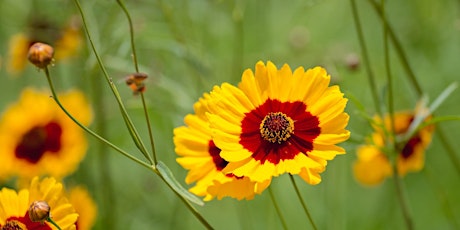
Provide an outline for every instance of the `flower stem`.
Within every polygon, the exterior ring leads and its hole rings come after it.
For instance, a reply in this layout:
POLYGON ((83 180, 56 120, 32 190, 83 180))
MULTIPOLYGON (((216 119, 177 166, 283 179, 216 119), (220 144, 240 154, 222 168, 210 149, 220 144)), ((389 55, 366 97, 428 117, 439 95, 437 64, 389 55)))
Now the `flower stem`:
POLYGON ((106 80, 111 89, 112 92, 117 102, 122 115, 129 132, 134 142, 138 148, 144 156, 144 157, 150 161, 151 165, 154 165, 152 160, 145 147, 134 125, 125 108, 118 91, 115 85, 112 80, 109 76, 96 49, 87 25, 86 18, 84 14, 81 6, 78 0, 74 0, 77 7, 81 16, 84 28, 92 49, 94 54, 106 80))
POLYGON ((132 20, 128 10, 127 9, 124 4, 123 1, 119 0, 117 0, 118 5, 121 7, 125 14, 127 18, 129 24, 130 34, 130 40, 132 52, 133 60, 136 72, 139 72, 139 68, 137 58, 135 46, 134 37, 134 30, 132 20))
POLYGON ((284 216, 283 216, 281 211, 275 198, 272 190, 270 186, 268 189, 269 191, 270 197, 273 203, 274 207, 281 222, 283 227, 283 229, 287 230, 288 229, 287 226, 284 216))
POLYGON ((51 217, 48 217, 47 220, 49 222, 53 225, 59 230, 61 230, 61 229, 57 223, 55 223, 54 219, 53 221, 51 217))
POLYGON ((115 150, 137 163, 145 167, 150 168, 150 166, 144 162, 128 153, 104 138, 99 135, 81 123, 74 117, 69 113, 61 103, 55 91, 54 85, 52 80, 51 79, 49 71, 47 67, 44 68, 44 69, 51 91, 53 98, 53 99, 67 116, 79 126, 88 133, 103 142, 111 147, 115 150))
POLYGON ((393 177, 394 179, 397 196, 402 210, 404 219, 406 226, 407 229, 410 230, 414 229, 413 222, 409 208, 409 205, 407 204, 407 200, 404 194, 403 184, 401 179, 398 174, 397 165, 393 163, 393 177))
POLYGON ((352 9, 353 16, 357 33, 359 42, 361 48, 361 52, 363 57, 366 70, 368 78, 370 85, 372 97, 374 101, 375 108, 378 115, 381 116, 382 114, 380 106, 380 101, 378 96, 377 85, 376 87, 375 77, 372 70, 370 66, 370 61, 364 38, 363 31, 361 25, 357 8, 355 0, 350 0, 352 9))
POLYGON ((148 131, 149 137, 150 142, 152 151, 153 161, 155 164, 156 166, 157 162, 157 159, 155 147, 153 135, 150 122, 149 116, 145 100, 144 93, 142 92, 140 92, 143 106, 144 114, 146 119, 148 131))
POLYGON ((314 230, 317 230, 317 228, 309 212, 305 202, 304 201, 301 195, 297 185, 295 181, 295 180, 291 174, 289 174, 290 179, 293 185, 297 195, 305 212, 314 230))

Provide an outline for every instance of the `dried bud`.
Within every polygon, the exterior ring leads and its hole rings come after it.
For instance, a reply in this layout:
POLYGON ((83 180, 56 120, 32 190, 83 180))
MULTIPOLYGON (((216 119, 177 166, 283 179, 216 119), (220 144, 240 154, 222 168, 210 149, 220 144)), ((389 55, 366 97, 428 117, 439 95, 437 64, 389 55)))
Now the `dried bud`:
POLYGON ((50 216, 50 207, 46 201, 34 201, 30 206, 28 212, 30 220, 34 222, 42 222, 42 223, 47 220, 50 216))
POLYGON ((36 41, 29 49, 28 56, 28 60, 33 64, 39 68, 44 68, 48 66, 53 61, 54 49, 49 45, 43 43, 37 42, 36 41))
POLYGON ((354 70, 358 69, 358 68, 360 64, 360 60, 358 55, 354 53, 350 53, 345 57, 345 61, 346 65, 350 70, 354 70))
POLYGON ((147 74, 143 73, 135 73, 126 77, 125 80, 126 84, 131 88, 134 94, 138 94, 140 92, 144 92, 145 90, 145 86, 144 81, 147 77, 147 74))

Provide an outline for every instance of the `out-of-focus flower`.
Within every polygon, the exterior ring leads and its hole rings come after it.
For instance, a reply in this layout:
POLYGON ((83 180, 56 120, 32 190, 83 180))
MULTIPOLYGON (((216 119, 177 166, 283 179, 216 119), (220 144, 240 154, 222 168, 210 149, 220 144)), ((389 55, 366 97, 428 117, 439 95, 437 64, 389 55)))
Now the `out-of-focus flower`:
POLYGON ((211 94, 212 104, 209 109, 208 117, 211 125, 213 140, 216 146, 221 149, 220 156, 229 164, 224 168, 223 173, 231 173, 238 177, 249 177, 250 181, 263 182, 284 173, 297 174, 309 184, 318 184, 321 180, 320 173, 324 171, 328 160, 332 160, 337 154, 344 154, 346 150, 335 145, 348 139, 350 134, 345 128, 348 124, 349 116, 344 111, 347 102, 338 86, 329 86, 330 78, 325 69, 318 67, 305 71, 301 66, 293 72, 286 63, 280 70, 270 61, 266 65, 262 62, 258 62, 255 67, 255 73, 249 69, 243 73, 242 79, 237 88, 225 82, 220 88, 216 86, 211 94))
POLYGON ((176 153, 181 156, 177 161, 182 166, 189 171, 186 178, 186 183, 191 183, 196 182, 195 186, 189 190, 199 196, 205 196, 204 200, 208 201, 216 197, 220 199, 227 196, 238 199, 252 199, 255 194, 259 194, 270 184, 270 180, 259 183, 250 181, 248 177, 238 177, 230 173, 225 175, 222 171, 229 163, 220 157, 220 149, 214 143, 212 139, 212 134, 206 114, 209 110, 208 106, 209 98, 209 94, 205 94, 194 105, 195 114, 189 114, 184 118, 186 126, 179 127, 174 130, 174 140, 176 153))
POLYGON ((135 95, 141 92, 144 92, 145 90, 145 85, 144 81, 148 78, 147 74, 143 73, 135 73, 126 77, 125 80, 126 83, 131 89, 135 95))
MULTIPOLYGON (((37 175, 48 175, 61 178, 73 172, 86 154, 87 146, 87 141, 82 130, 70 119, 65 115, 51 98, 49 93, 36 91, 31 89, 26 89, 22 93, 18 102, 8 107, 4 112, 0 120, 0 158, 2 161, 2 167, 0 167, 0 179, 10 176, 16 175, 22 178, 31 178, 37 175)), ((84 97, 83 93, 74 90, 60 96, 61 101, 72 114, 81 122, 86 125, 90 123, 91 119, 91 113, 89 105, 84 97)))
POLYGON ((57 183, 54 178, 45 178, 41 181, 36 176, 32 181, 28 189, 23 189, 18 192, 8 188, 3 188, 0 192, 0 229, 19 229, 24 230, 28 229, 47 230, 56 230, 57 228, 48 222, 35 222, 30 219, 29 214, 29 208, 31 204, 37 201, 46 202, 50 208, 49 214, 55 223, 63 230, 72 230, 76 229, 75 222, 77 221, 78 215, 73 207, 66 198, 63 191, 63 187, 61 183, 57 183))
POLYGON ((76 223, 77 230, 89 230, 93 227, 97 214, 97 207, 95 203, 86 189, 80 186, 72 188, 69 192, 69 200, 79 215, 78 219, 76 223))
MULTIPOLYGON (((372 134, 370 142, 358 148, 357 153, 357 160, 354 164, 354 174, 356 179, 361 183, 365 185, 375 185, 379 184, 387 177, 393 175, 390 161, 387 154, 383 151, 386 145, 386 141, 390 141, 386 132, 391 131, 390 116, 385 116, 384 121, 380 118, 376 116, 374 128, 376 132, 372 134)), ((398 153, 396 159, 396 165, 399 176, 404 176, 409 172, 416 172, 421 170, 424 165, 424 153, 431 141, 434 128, 431 124, 421 129, 406 141, 401 143, 397 147, 398 153)), ((395 134, 397 140, 405 135, 414 120, 415 116, 414 112, 400 112, 394 114, 395 134)), ((429 116, 426 120, 430 120, 429 116)))
POLYGON ((56 29, 48 23, 43 23, 35 22, 30 25, 31 29, 30 33, 19 33, 14 35, 10 38, 8 55, 7 66, 7 71, 12 74, 17 74, 23 71, 26 65, 29 49, 34 43, 39 42, 50 44, 55 48, 55 53, 54 58, 59 62, 75 55, 81 46, 83 39, 80 23, 76 18, 72 17, 69 24, 63 30, 56 29))

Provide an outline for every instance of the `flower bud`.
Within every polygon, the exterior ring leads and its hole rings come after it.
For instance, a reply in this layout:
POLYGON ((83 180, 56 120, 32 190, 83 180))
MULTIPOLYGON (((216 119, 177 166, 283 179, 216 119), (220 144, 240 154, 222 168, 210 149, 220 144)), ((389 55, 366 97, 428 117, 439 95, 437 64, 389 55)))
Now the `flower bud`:
POLYGON ((33 64, 39 68, 44 68, 48 66, 53 61, 54 49, 49 45, 43 43, 37 42, 36 41, 29 49, 28 56, 28 60, 33 64))
POLYGON ((42 222, 42 223, 47 220, 50 216, 50 207, 46 201, 34 201, 30 206, 28 212, 30 220, 34 222, 42 222))
POLYGON ((126 77, 125 80, 126 84, 131 88, 134 94, 138 94, 139 92, 143 92, 145 91, 145 87, 144 80, 148 77, 147 74, 143 73, 135 73, 126 77))

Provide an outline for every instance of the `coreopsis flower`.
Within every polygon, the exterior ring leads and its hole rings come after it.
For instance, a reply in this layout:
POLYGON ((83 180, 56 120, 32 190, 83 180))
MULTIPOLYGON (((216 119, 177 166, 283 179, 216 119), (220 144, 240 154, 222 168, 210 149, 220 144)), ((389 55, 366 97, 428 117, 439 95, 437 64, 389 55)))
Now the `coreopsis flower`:
POLYGON ((71 18, 69 24, 61 30, 54 25, 44 22, 35 22, 30 25, 30 32, 24 33, 17 33, 10 38, 8 56, 7 71, 12 74, 17 74, 23 71, 26 65, 30 47, 34 44, 38 42, 46 43, 52 45, 55 49, 55 53, 54 58, 59 62, 75 55, 81 46, 83 40, 83 36, 81 31, 80 24, 75 18, 71 18))
MULTIPOLYGON (((385 116, 383 122, 381 118, 375 117, 375 123, 374 127, 375 131, 372 135, 368 144, 361 146, 357 149, 357 159, 354 165, 354 174, 356 179, 361 183, 365 185, 376 185, 381 183, 385 178, 393 175, 391 164, 388 155, 383 151, 386 145, 386 141, 392 141, 387 137, 389 133, 384 130, 391 131, 390 116, 385 116)), ((416 172, 421 170, 424 165, 424 153, 431 141, 434 128, 431 124, 419 130, 411 137, 403 142, 399 143, 397 147, 396 167, 399 176, 404 176, 409 172, 416 172)), ((414 120, 415 116, 414 112, 400 112, 394 114, 395 134, 396 140, 401 139, 406 133, 414 120)), ((426 120, 430 120, 429 116, 426 120)))
POLYGON ((78 214, 79 214, 77 222, 75 224, 78 230, 89 230, 93 227, 97 214, 97 207, 94 201, 88 191, 84 187, 78 186, 71 189, 68 194, 69 201, 75 209, 78 214))
POLYGON ((72 230, 76 229, 75 222, 77 221, 78 215, 73 207, 65 197, 62 184, 56 182, 55 178, 45 178, 41 180, 36 177, 32 179, 29 188, 17 191, 7 188, 0 189, 0 229, 6 229, 25 230, 29 229, 44 230, 57 230, 55 226, 45 221, 47 217, 51 217, 56 224, 63 230, 72 230), (45 219, 35 220, 31 220, 31 216, 46 218, 45 219), (40 206, 45 204, 49 207, 48 212, 44 213, 46 206, 40 206), (31 208, 32 215, 29 215, 29 208, 31 208), (33 206, 33 204, 42 204, 39 206, 33 206))
POLYGON ((180 156, 177 161, 180 165, 189 170, 186 179, 186 183, 190 184, 196 182, 195 186, 190 189, 191 192, 199 196, 205 196, 204 200, 208 201, 216 197, 220 199, 227 196, 238 199, 252 199, 255 194, 260 194, 270 183, 270 179, 260 183, 250 181, 248 177, 241 176, 239 177, 231 173, 225 174, 221 171, 227 166, 228 162, 221 158, 220 153, 220 149, 213 143, 212 134, 206 114, 209 112, 208 104, 209 100, 209 94, 205 94, 194 105, 195 114, 189 114, 184 119, 186 126, 179 127, 174 130, 174 140, 176 153, 180 156))
POLYGON ((248 177, 251 181, 262 182, 284 173, 297 174, 309 184, 318 184, 321 180, 320 173, 324 171, 328 160, 332 160, 337 154, 345 154, 345 149, 335 145, 348 139, 350 134, 345 128, 350 117, 344 111, 347 102, 338 86, 329 86, 330 77, 322 67, 315 67, 306 71, 301 66, 294 71, 286 64, 279 69, 271 62, 258 62, 255 67, 255 73, 249 69, 244 72, 238 87, 225 83, 218 87, 216 86, 211 94, 212 102, 208 116, 211 125, 213 141, 221 151, 219 156, 229 163, 222 172, 232 174, 238 177, 248 177))
MULTIPOLYGON (((0 158, 2 162, 2 167, 0 167, 0 179, 10 176, 18 176, 22 178, 31 178, 37 175, 48 175, 61 178, 73 172, 84 157, 88 146, 87 141, 82 130, 71 119, 67 117, 50 97, 50 93, 42 92, 30 89, 24 89, 18 102, 6 108, 0 120, 0 158)), ((60 96, 60 100, 77 119, 84 124, 89 124, 91 119, 91 113, 90 108, 82 92, 74 90, 60 96)))

